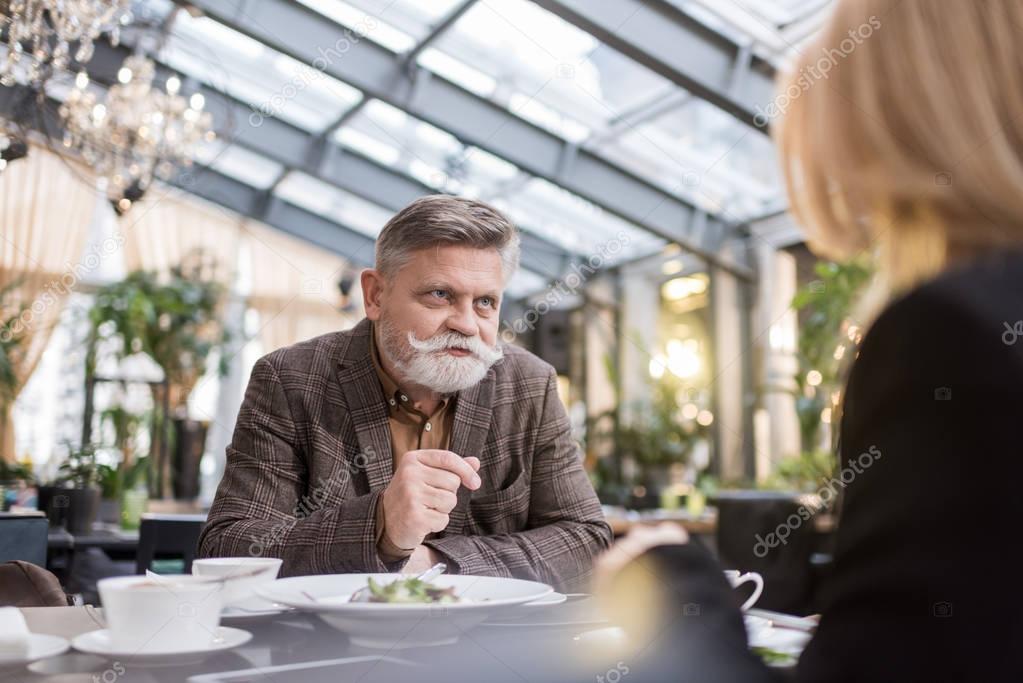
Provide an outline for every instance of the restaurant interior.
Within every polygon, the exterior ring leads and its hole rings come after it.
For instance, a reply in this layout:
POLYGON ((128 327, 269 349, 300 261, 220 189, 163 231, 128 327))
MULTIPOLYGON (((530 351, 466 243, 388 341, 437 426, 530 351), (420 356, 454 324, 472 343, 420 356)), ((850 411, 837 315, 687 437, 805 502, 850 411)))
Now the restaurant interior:
MULTIPOLYGON (((859 476, 841 467, 839 431, 846 381, 872 318, 864 305, 882 267, 868 250, 846 260, 818 254, 788 195, 775 126, 803 85, 777 92, 776 81, 813 48, 839 2, 826 0, 92 0, 0 1, 0 578, 0 667, 3 680, 203 681, 452 679, 447 664, 462 657, 473 681, 620 680, 644 669, 639 645, 586 586, 568 589, 530 575, 546 592, 519 595, 515 570, 482 579, 450 567, 437 583, 490 608, 473 612, 460 603, 381 621, 353 595, 373 569, 345 568, 303 576, 264 547, 235 562, 209 551, 202 531, 238 480, 222 487, 250 404, 261 403, 260 363, 282 348, 357 327, 370 312, 364 270, 376 267, 376 239, 395 214, 422 196, 443 195, 486 203, 518 230, 520 267, 505 282, 496 329, 501 345, 525 349, 552 368, 564 423, 617 549, 633 534, 683 534, 718 562, 744 611, 748 652, 790 681, 828 603, 845 489, 859 476), (170 598, 178 614, 213 628, 201 644, 187 627, 132 645, 170 598), (225 593, 214 601, 186 597, 212 586, 225 593), (21 594, 15 575, 35 586, 34 599, 21 594)), ((840 87, 827 76, 883 31, 868 22, 822 56, 803 91, 840 87)), ((991 335, 1013 345, 1023 329, 1010 321, 991 335)), ((694 599, 683 616, 709 615, 711 604, 694 599)), ((951 401, 953 387, 934 383, 934 402, 951 401)), ((290 523, 277 509, 268 521, 290 523)))

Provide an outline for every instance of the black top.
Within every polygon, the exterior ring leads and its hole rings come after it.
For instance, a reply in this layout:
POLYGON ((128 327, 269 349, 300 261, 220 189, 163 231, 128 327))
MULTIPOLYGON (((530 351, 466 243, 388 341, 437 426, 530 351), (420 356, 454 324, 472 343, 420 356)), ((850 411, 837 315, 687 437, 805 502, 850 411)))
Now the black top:
MULTIPOLYGON (((800 661, 794 678, 800 681, 1023 681, 1023 568, 1019 527, 1023 519, 1023 338, 1010 331, 1023 317, 1023 254, 1008 254, 941 276, 890 305, 867 333, 850 373, 842 422, 842 466, 855 471, 846 489, 833 569, 822 588, 822 621, 800 661)), ((699 546, 691 545, 655 548, 640 560, 662 569, 664 596, 674 607, 636 680, 767 681, 778 675, 745 651, 745 633, 730 590, 715 563, 699 546)))

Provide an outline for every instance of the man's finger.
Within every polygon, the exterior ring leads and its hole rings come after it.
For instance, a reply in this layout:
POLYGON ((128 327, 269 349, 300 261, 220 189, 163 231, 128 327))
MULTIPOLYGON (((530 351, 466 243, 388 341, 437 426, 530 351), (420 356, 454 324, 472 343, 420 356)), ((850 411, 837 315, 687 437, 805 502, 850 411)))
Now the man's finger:
POLYGON ((476 490, 481 484, 481 479, 465 460, 451 451, 435 450, 421 450, 418 455, 418 461, 427 466, 448 471, 458 475, 462 482, 468 489, 476 490))
POLYGON ((430 467, 424 467, 423 472, 422 481, 426 484, 431 487, 453 492, 457 492, 461 484, 461 480, 459 476, 446 470, 430 467))
POLYGON ((481 464, 479 459, 473 456, 469 456, 464 458, 465 462, 466 462, 471 466, 474 471, 478 472, 480 468, 481 464))
POLYGON ((451 491, 430 487, 428 487, 419 494, 422 496, 422 502, 428 507, 438 512, 446 514, 451 512, 457 503, 457 495, 451 491))

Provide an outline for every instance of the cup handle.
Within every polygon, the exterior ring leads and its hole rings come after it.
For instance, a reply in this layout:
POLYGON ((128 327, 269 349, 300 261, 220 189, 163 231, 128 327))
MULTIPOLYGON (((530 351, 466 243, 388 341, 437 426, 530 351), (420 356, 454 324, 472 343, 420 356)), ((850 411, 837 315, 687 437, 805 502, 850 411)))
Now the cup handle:
POLYGON ((763 592, 764 584, 762 576, 756 572, 748 572, 738 577, 733 585, 736 587, 747 582, 752 582, 756 585, 753 593, 743 604, 741 608, 744 612, 752 607, 758 600, 763 592))

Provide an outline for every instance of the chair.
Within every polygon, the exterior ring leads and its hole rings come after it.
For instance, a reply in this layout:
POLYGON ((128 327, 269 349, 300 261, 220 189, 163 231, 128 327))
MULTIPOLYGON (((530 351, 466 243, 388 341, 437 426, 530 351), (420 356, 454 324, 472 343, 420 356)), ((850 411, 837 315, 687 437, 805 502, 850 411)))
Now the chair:
POLYGON ((138 548, 136 556, 136 574, 143 574, 152 567, 155 560, 178 559, 183 561, 183 573, 190 573, 192 562, 195 557, 199 537, 206 520, 206 515, 144 514, 141 519, 138 548))
POLYGON ((42 567, 23 561, 12 561, 0 564, 0 606, 27 607, 40 607, 69 606, 72 602, 64 591, 56 576, 42 567))
POLYGON ((41 513, 0 513, 0 562, 21 561, 28 562, 42 567, 46 567, 48 534, 49 525, 46 516, 41 513))

